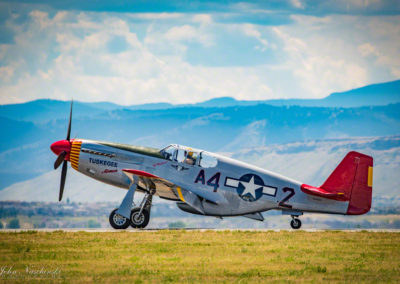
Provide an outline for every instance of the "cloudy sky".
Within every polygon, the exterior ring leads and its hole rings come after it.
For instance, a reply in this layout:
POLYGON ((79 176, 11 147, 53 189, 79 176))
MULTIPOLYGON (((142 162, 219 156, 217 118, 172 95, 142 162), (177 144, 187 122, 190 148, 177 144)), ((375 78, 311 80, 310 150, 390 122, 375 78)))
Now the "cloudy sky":
POLYGON ((79 1, 27 0, 23 1, 0 1, 0 104, 17 103, 43 98, 89 101, 109 101, 125 105, 155 102, 188 103, 203 101, 214 97, 229 96, 238 99, 254 100, 278 98, 321 98, 332 92, 346 90, 373 83, 395 80, 400 78, 400 1, 362 0, 314 1, 302 0, 245 2, 227 1, 204 2, 188 1, 79 1))

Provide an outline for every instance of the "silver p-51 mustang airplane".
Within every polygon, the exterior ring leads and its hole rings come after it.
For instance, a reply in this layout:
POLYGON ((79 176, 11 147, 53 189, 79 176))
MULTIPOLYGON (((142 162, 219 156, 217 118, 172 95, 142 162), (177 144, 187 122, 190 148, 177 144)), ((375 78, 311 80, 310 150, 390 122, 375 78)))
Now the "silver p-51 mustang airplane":
POLYGON ((111 212, 109 219, 111 226, 116 229, 126 229, 130 225, 135 228, 145 228, 149 221, 153 194, 176 203, 180 209, 190 213, 216 217, 235 216, 243 216, 263 222, 262 212, 274 209, 291 216, 291 227, 298 230, 301 226, 300 216, 305 212, 311 212, 350 215, 366 214, 371 208, 373 158, 357 152, 349 152, 324 183, 319 187, 311 186, 248 164, 209 152, 173 144, 161 149, 82 139, 70 139, 72 112, 72 102, 66 140, 57 141, 51 145, 51 149, 58 157, 53 166, 56 170, 63 162, 59 198, 60 202, 62 198, 67 170, 67 161, 69 161, 74 169, 96 180, 128 190, 119 207, 111 212), (143 200, 138 207, 132 208, 134 195, 138 191, 145 193, 143 200))

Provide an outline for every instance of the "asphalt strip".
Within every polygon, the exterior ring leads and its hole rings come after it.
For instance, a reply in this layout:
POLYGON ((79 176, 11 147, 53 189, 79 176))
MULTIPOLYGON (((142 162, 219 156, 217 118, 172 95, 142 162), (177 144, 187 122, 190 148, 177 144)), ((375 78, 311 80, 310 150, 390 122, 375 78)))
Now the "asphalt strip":
POLYGON ((136 233, 145 232, 172 231, 196 231, 200 232, 213 231, 239 231, 262 232, 294 232, 298 231, 309 232, 329 232, 333 231, 348 232, 375 232, 380 233, 385 232, 396 233, 400 233, 400 229, 303 229, 299 230, 285 229, 224 229, 202 228, 186 228, 182 229, 166 228, 160 228, 138 229, 117 230, 113 229, 99 229, 77 228, 44 228, 38 229, 1 229, 0 232, 26 232, 30 231, 45 232, 54 232, 58 231, 69 232, 91 232, 95 233, 102 232, 115 232, 113 233, 126 232, 136 233))

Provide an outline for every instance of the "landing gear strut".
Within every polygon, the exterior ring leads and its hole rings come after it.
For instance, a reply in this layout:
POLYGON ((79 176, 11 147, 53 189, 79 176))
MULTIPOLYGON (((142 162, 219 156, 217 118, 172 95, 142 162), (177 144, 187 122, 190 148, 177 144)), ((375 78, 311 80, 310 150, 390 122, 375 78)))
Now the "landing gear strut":
POLYGON ((156 190, 152 189, 144 196, 144 197, 139 207, 133 208, 131 211, 130 221, 130 225, 134 228, 145 228, 148 224, 150 220, 150 214, 152 202, 152 197, 156 190))
POLYGON ((134 228, 143 228, 147 226, 149 222, 150 218, 150 214, 152 202, 152 197, 156 191, 153 183, 145 182, 146 188, 146 193, 139 207, 133 208, 132 210, 134 196, 136 189, 138 185, 138 180, 133 180, 120 206, 112 211, 109 217, 109 221, 111 226, 115 229, 127 229, 130 225, 134 228))
POLYGON ((299 211, 289 210, 282 210, 282 215, 291 215, 292 220, 291 220, 290 224, 292 229, 300 229, 302 223, 299 218, 302 214, 303 216, 303 212, 299 211))
POLYGON ((292 215, 292 219, 290 223, 291 227, 294 229, 299 229, 301 227, 302 223, 300 220, 301 219, 296 218, 297 216, 292 215))

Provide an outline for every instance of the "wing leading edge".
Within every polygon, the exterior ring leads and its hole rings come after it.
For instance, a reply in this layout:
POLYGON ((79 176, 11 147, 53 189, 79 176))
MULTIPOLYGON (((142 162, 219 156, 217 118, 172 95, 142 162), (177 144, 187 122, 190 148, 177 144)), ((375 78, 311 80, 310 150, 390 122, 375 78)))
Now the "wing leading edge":
POLYGON ((147 172, 139 170, 133 169, 122 169, 123 173, 129 177, 133 181, 135 176, 143 178, 152 180, 156 182, 162 181, 164 184, 168 184, 170 188, 175 190, 177 197, 181 200, 187 203, 202 213, 204 212, 202 207, 200 198, 204 199, 212 203, 217 204, 226 203, 226 199, 220 194, 213 192, 208 192, 200 189, 183 187, 179 185, 147 172))

